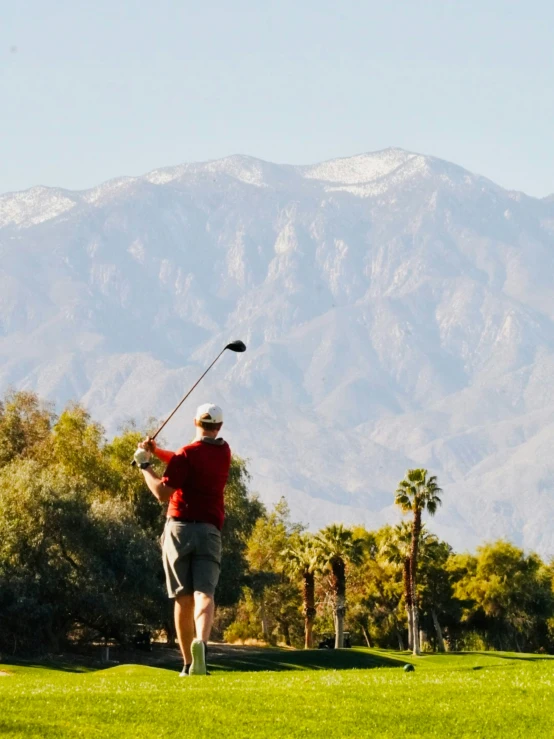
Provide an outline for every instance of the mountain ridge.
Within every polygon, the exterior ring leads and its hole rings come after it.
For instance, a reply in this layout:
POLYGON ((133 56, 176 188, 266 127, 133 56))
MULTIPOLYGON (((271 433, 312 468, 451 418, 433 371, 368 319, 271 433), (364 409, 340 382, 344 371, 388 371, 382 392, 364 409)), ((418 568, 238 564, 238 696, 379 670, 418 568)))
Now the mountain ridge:
POLYGON ((168 444, 179 444, 188 432, 190 409, 207 397, 224 405, 228 419, 225 430, 236 451, 251 459, 254 486, 268 503, 285 493, 295 516, 314 527, 335 520, 379 525, 398 516, 392 505, 394 488, 408 467, 427 465, 445 489, 444 506, 431 526, 459 548, 472 547, 489 536, 507 536, 546 555, 554 552, 554 531, 546 522, 554 511, 554 467, 548 451, 554 440, 554 392, 548 383, 554 366, 554 302, 549 281, 554 269, 554 203, 509 190, 444 160, 391 148, 311 165, 278 165, 242 155, 157 169, 140 177, 118 178, 81 192, 38 188, 0 197, 0 245, 2 284, 0 299, 0 390, 13 386, 33 389, 60 405, 79 398, 112 435, 124 421, 164 415, 229 339, 244 338, 250 349, 241 358, 225 357, 198 389, 190 408, 168 426, 168 444))
MULTIPOLYGON (((43 207, 40 196, 48 193, 67 202, 95 203, 100 193, 113 193, 118 190, 136 183, 147 182, 151 184, 169 184, 188 174, 221 172, 240 179, 237 173, 248 164, 257 169, 266 167, 286 173, 297 175, 297 179, 312 179, 340 184, 363 184, 388 176, 412 160, 425 164, 457 171, 462 174, 485 180, 496 188, 503 189, 498 185, 480 175, 474 175, 464 168, 437 157, 415 153, 396 147, 389 147, 382 150, 328 160, 310 165, 275 164, 265 160, 247 155, 237 154, 218 159, 188 163, 159 168, 137 176, 127 175, 108 179, 99 185, 79 190, 72 190, 67 188, 38 185, 19 191, 0 193, 0 227, 4 227, 10 223, 8 214, 3 212, 3 201, 15 200, 21 202, 19 209, 24 210, 24 203, 37 198, 37 207, 43 207), (375 160, 373 174, 346 182, 340 172, 346 167, 349 172, 360 172, 358 164, 375 160), (383 166, 382 159, 395 161, 392 167, 383 166), (331 169, 339 172, 338 177, 334 179, 328 174, 331 169), (318 170, 321 174, 319 178, 315 174, 318 170)), ((255 177, 251 176, 245 183, 256 184, 255 177)), ((66 211, 61 209, 53 217, 66 211)))

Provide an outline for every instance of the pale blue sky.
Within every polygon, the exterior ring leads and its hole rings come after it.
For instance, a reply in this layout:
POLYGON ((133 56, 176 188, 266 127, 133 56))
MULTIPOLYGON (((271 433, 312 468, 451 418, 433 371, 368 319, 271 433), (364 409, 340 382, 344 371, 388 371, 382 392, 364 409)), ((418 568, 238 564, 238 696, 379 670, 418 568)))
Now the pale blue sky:
POLYGON ((503 186, 542 196, 554 192, 554 5, 546 0, 389 1, 265 0, 201 1, 151 0, 0 0, 0 193, 40 184, 83 189, 115 176, 139 174, 158 167, 240 153, 284 163, 307 163, 395 146, 442 157, 492 178, 503 186))

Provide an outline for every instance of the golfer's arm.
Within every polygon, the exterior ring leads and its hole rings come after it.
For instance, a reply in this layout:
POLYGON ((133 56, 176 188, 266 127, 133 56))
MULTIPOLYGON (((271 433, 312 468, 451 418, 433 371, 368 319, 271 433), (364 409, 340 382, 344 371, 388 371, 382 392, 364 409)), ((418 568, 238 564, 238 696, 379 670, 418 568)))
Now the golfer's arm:
POLYGON ((156 498, 162 503, 167 502, 175 491, 176 490, 166 485, 162 481, 152 469, 150 467, 141 470, 146 483, 149 489, 156 498))
POLYGON ((175 454, 173 451, 165 450, 158 448, 157 447, 154 451, 155 456, 162 462, 167 465, 175 454))

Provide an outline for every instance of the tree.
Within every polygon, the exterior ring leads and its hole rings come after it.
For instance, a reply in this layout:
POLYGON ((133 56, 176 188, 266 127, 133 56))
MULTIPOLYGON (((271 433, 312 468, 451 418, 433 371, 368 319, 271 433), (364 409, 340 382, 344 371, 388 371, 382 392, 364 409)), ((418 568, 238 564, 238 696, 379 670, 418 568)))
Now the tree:
POLYGON ((429 617, 435 632, 435 642, 439 652, 445 652, 445 647, 439 615, 447 614, 452 618, 455 612, 458 617, 457 609, 454 602, 449 574, 446 568, 447 562, 452 553, 452 548, 445 542, 430 534, 425 534, 421 539, 420 545, 421 551, 420 561, 421 579, 421 586, 420 597, 422 612, 429 617))
POLYGON ((382 553, 386 543, 391 537, 391 527, 387 525, 374 532, 358 527, 353 530, 354 536, 363 541, 363 557, 360 565, 349 567, 348 582, 349 599, 348 618, 350 629, 359 630, 369 648, 375 643, 390 647, 396 643, 401 652, 404 648, 403 621, 401 608, 402 596, 402 563, 387 560, 382 553))
POLYGON ((17 458, 44 458, 48 452, 48 441, 55 416, 51 405, 41 401, 35 393, 27 391, 9 391, 0 407, 0 467, 17 458))
POLYGON ((397 646, 400 651, 404 651, 404 622, 401 603, 402 599, 402 591, 401 570, 397 565, 387 562, 381 556, 373 560, 368 559, 361 568, 355 568, 349 577, 349 623, 353 626, 359 626, 368 647, 379 645, 390 648, 397 646), (359 588, 357 580, 361 580, 359 588))
POLYGON ((457 574, 457 581, 454 587, 454 593, 464 604, 463 620, 471 627, 481 632, 490 646, 499 649, 514 648, 518 651, 542 646, 547 633, 547 623, 553 611, 552 574, 536 554, 525 555, 523 551, 509 542, 502 540, 477 547, 477 555, 453 555, 448 562, 448 570, 457 574))
MULTIPOLYGON (((452 600, 452 595, 448 573, 445 568, 446 562, 452 551, 450 546, 425 530, 426 526, 422 525, 418 547, 420 578, 418 585, 419 600, 423 602, 423 608, 430 618, 436 634, 436 641, 439 651, 445 651, 444 642, 438 616, 438 610, 449 606, 452 600)), ((387 527, 389 532, 383 539, 381 553, 385 560, 402 567, 403 577, 403 596, 408 624, 408 647, 413 650, 413 615, 411 590, 410 563, 412 536, 412 526, 406 521, 391 528, 387 527)))
POLYGON ((408 648, 413 650, 413 605, 411 593, 410 559, 412 535, 412 528, 407 522, 403 522, 394 527, 391 531, 389 537, 385 538, 381 552, 386 561, 399 565, 402 569, 403 589, 404 602, 406 611, 408 630, 408 648))
POLYGON ((316 616, 315 593, 315 575, 320 566, 318 551, 311 536, 304 535, 282 552, 285 559, 285 569, 294 577, 302 577, 302 598, 305 633, 304 648, 309 649, 313 648, 313 624, 316 616))
POLYGON ((102 501, 91 496, 89 484, 80 477, 71 478, 61 466, 42 468, 35 460, 15 460, 0 471, 0 610, 2 614, 1 645, 10 649, 48 646, 57 652, 71 633, 83 633, 125 640, 138 621, 157 629, 161 624, 166 600, 159 574, 159 553, 157 545, 138 527, 128 507, 120 501, 102 501))
POLYGON ((352 531, 341 524, 332 524, 321 530, 315 538, 316 545, 322 566, 329 570, 329 581, 333 597, 333 605, 335 628, 335 648, 344 648, 344 620, 346 609, 346 566, 348 562, 355 564, 361 561, 362 553, 362 547, 360 539, 355 538, 352 531))
POLYGON ((420 655, 418 600, 417 593, 417 575, 418 551, 422 521, 422 511, 427 510, 430 515, 434 515, 441 502, 439 495, 443 491, 438 487, 436 475, 429 477, 426 469, 413 469, 408 471, 404 479, 399 483, 396 493, 395 502, 403 512, 412 512, 413 516, 412 529, 412 538, 410 554, 410 586, 412 605, 413 651, 414 655, 420 655))
POLYGON ((105 450, 105 433, 103 427, 92 420, 89 414, 83 407, 76 403, 70 403, 63 411, 52 429, 52 445, 53 457, 56 462, 65 468, 68 473, 73 476, 80 476, 92 486, 98 490, 112 491, 117 490, 119 477, 110 465, 105 450))
POLYGON ((255 599, 258 603, 263 636, 266 641, 272 641, 272 627, 276 623, 286 644, 291 645, 290 631, 295 614, 296 603, 290 608, 291 596, 296 595, 296 590, 291 585, 287 573, 284 553, 294 539, 300 535, 303 527, 290 521, 290 509, 285 499, 281 498, 270 513, 258 519, 248 542, 247 559, 250 570, 249 582, 255 599))
MULTIPOLYGON (((117 499, 126 501, 131 508, 137 521, 143 530, 154 538, 158 538, 164 524, 166 506, 161 506, 146 486, 142 475, 138 474, 136 468, 130 466, 130 462, 137 447, 138 442, 145 438, 146 433, 137 429, 132 425, 125 428, 120 435, 116 437, 104 447, 103 453, 114 477, 109 496, 116 495, 117 499)), ((163 467, 158 461, 154 459, 160 473, 163 467)))
POLYGON ((265 507, 257 497, 250 495, 248 486, 250 481, 250 477, 245 460, 233 455, 228 481, 225 490, 225 518, 222 534, 222 560, 220 577, 216 595, 217 606, 228 606, 235 605, 239 600, 248 570, 248 565, 246 557, 248 542, 257 520, 265 513, 265 507))
MULTIPOLYGON (((167 630, 167 609, 158 539, 163 525, 163 509, 148 491, 141 476, 128 465, 138 440, 144 435, 131 426, 107 445, 102 429, 79 404, 69 404, 57 419, 48 405, 42 403, 34 393, 11 392, 0 405, 0 609, 3 618, 0 645, 13 649, 23 646, 40 647, 47 643, 55 650, 69 636, 97 635, 125 640, 137 622, 167 630)), ((234 456, 226 489, 226 519, 223 534, 223 563, 218 595, 219 604, 236 604, 247 574, 246 546, 253 527, 265 508, 247 492, 249 477, 245 462, 234 456)))

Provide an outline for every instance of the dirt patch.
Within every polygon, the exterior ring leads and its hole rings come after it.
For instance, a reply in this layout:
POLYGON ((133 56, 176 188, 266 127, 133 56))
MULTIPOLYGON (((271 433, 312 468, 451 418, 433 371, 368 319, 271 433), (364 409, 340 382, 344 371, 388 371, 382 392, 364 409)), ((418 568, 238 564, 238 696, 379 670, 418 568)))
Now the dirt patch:
POLYGON ((12 674, 1 670, 0 671, 0 677, 5 676, 9 676, 12 674))

